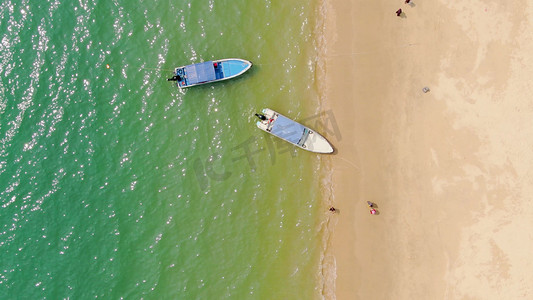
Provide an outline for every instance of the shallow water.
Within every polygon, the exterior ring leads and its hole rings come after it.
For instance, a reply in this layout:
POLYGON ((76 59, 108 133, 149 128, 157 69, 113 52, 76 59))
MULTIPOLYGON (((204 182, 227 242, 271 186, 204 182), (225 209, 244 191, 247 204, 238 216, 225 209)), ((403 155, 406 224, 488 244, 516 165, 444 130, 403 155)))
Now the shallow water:
POLYGON ((0 298, 65 298, 234 299, 311 299, 320 297, 321 221, 324 212, 320 199, 319 156, 297 150, 255 128, 254 113, 267 106, 297 120, 314 120, 318 113, 315 83, 316 55, 314 38, 316 11, 313 3, 291 1, 218 1, 168 3, 162 2, 91 1, 5 1, 0 4, 0 201, 2 267, 0 271, 0 298), (175 66, 231 56, 252 60, 254 67, 241 78, 182 91, 167 80, 175 66))

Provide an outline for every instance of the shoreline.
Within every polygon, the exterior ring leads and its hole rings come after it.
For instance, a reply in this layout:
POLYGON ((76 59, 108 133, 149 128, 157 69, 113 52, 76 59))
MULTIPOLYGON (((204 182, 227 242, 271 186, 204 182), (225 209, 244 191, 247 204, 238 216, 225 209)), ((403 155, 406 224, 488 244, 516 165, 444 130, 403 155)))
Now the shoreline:
POLYGON ((318 7, 323 34, 319 39, 319 68, 324 67, 325 80, 317 81, 322 110, 332 110, 341 132, 341 138, 327 136, 337 151, 322 161, 325 176, 323 192, 325 205, 332 205, 339 209, 339 214, 327 215, 326 236, 328 240, 322 265, 324 277, 323 296, 327 299, 436 299, 477 298, 484 299, 521 298, 533 292, 533 277, 528 270, 533 262, 526 253, 533 245, 527 231, 533 227, 533 205, 528 198, 533 191, 533 178, 527 168, 533 161, 533 156, 528 145, 533 142, 533 130, 530 125, 533 113, 529 95, 533 88, 528 79, 533 75, 533 35, 527 29, 533 25, 533 5, 526 2, 495 4, 489 1, 471 3, 425 2, 412 0, 409 5, 403 2, 346 0, 341 1, 323 0, 318 7), (376 202, 379 215, 370 216, 366 201, 376 202), (398 18, 394 12, 401 7, 404 13, 398 18))

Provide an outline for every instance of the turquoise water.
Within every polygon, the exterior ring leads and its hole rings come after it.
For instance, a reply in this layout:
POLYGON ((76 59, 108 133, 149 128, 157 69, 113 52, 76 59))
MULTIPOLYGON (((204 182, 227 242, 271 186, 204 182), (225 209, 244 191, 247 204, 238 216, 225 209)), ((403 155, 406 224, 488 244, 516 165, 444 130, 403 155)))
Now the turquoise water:
POLYGON ((316 55, 314 34, 317 14, 315 4, 304 1, 153 1, 17 1, 0 3, 0 195, 1 299, 73 298, 182 299, 312 299, 321 297, 322 222, 324 209, 320 197, 320 157, 288 146, 256 128, 253 114, 266 106, 299 120, 316 116, 318 99, 314 81, 316 55), (233 56, 253 61, 254 67, 241 78, 182 91, 166 80, 177 65, 233 56))

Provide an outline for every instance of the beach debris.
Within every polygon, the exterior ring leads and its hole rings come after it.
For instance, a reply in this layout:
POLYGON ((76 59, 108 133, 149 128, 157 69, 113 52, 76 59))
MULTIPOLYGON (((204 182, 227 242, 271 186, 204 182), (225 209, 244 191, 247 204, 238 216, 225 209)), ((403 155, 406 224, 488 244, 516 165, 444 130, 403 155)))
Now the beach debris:
POLYGON ((397 16, 401 16, 402 12, 402 9, 401 8, 397 10, 396 13, 397 16))
POLYGON ((425 93, 429 92, 430 91, 429 87, 425 86, 427 87, 425 87, 421 90, 425 93))

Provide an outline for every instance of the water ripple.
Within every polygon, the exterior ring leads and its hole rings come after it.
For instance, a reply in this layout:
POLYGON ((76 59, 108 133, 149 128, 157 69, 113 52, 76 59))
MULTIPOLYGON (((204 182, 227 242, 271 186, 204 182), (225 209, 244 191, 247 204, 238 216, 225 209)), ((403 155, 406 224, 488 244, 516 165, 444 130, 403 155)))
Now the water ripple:
MULTIPOLYGON (((292 2, 271 4, 270 0, 253 3, 240 0, 230 3, 214 0, 203 3, 158 1, 130 3, 118 0, 106 1, 93 0, 36 2, 7 0, 0 3, 0 198, 1 211, 0 246, 4 253, 0 278, 0 298, 15 298, 21 290, 26 298, 121 298, 221 298, 245 298, 252 294, 261 298, 278 298, 289 295, 295 284, 302 290, 313 290, 311 278, 315 250, 309 246, 316 232, 312 224, 317 201, 313 184, 317 171, 309 167, 307 154, 277 153, 274 161, 265 147, 267 140, 254 128, 251 113, 266 104, 298 117, 305 113, 310 97, 309 53, 305 45, 312 23, 308 6, 292 2), (184 91, 179 90, 165 81, 175 65, 234 56, 258 60, 252 71, 241 79, 184 91), (246 158, 236 159, 243 153, 231 149, 257 136, 250 144, 259 172, 252 171, 246 158), (225 172, 231 175, 226 178, 213 176, 225 172)), ((309 291, 302 298, 313 298, 309 291)))

